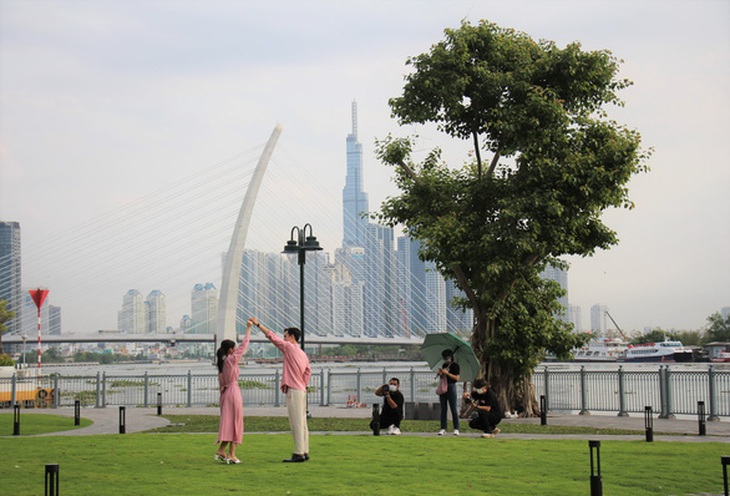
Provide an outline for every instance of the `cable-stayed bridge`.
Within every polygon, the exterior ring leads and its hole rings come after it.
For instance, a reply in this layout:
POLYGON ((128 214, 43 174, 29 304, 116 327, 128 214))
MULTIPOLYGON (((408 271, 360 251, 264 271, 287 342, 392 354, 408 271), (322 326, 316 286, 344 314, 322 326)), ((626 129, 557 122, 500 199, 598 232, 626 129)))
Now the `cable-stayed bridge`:
MULTIPOLYGON (((142 295, 157 289, 164 295, 165 320, 154 327, 117 337, 126 342, 159 336, 161 342, 169 342, 171 334, 163 332, 166 327, 174 330, 177 342, 214 341, 220 324, 213 298, 196 302, 196 286, 210 284, 217 294, 232 233, 261 156, 262 145, 234 155, 188 177, 172 178, 169 186, 43 239, 25 235, 22 253, 23 281, 36 281, 50 290, 49 303, 62 307, 64 334, 97 338, 97 329, 119 329, 124 296, 134 287, 142 295)), ((341 247, 339 243, 349 235, 343 224, 341 188, 344 169, 324 171, 309 164, 301 164, 282 142, 275 146, 251 211, 236 297, 235 330, 240 335, 248 316, 255 315, 275 331, 299 323, 299 281, 296 258, 280 253, 293 225, 311 224, 325 251, 308 253, 305 274, 306 333, 308 343, 339 343, 380 341, 384 344, 420 342, 420 337, 430 332, 463 331, 472 327, 468 313, 456 319, 448 319, 448 286, 434 271, 413 266, 415 254, 396 256, 393 231, 369 223, 363 247, 341 247)), ((24 306, 21 318, 21 332, 34 337, 36 317, 34 306, 24 306)), ((147 325, 155 321, 147 301, 147 325)), ((20 337, 4 336, 4 343, 19 342, 20 337)), ((44 324, 44 343, 53 341, 44 324)), ((103 338, 115 341, 110 333, 103 338)))

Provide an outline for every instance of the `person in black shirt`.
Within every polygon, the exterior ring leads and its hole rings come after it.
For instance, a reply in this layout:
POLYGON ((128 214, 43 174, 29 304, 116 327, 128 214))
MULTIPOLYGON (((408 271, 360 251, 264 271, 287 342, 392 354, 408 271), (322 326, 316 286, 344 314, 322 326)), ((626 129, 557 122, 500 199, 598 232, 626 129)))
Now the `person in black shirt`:
POLYGON ((466 398, 473 405, 476 410, 476 416, 468 423, 471 428, 483 431, 482 437, 489 438, 493 437, 501 431, 496 427, 501 421, 503 414, 496 395, 490 389, 487 382, 483 379, 476 379, 472 385, 472 394, 466 398))
POLYGON ((388 384, 381 386, 375 390, 375 395, 384 397, 384 401, 380 418, 380 429, 388 429, 387 434, 392 435, 401 435, 400 423, 403 418, 403 412, 404 398, 402 394, 399 390, 399 378, 392 377, 388 384))

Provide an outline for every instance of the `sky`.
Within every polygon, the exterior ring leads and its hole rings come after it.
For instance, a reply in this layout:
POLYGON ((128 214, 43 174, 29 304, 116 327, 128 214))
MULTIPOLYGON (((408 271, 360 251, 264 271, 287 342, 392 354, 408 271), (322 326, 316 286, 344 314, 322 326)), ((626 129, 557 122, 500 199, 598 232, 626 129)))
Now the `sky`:
MULTIPOLYGON (((624 331, 650 328, 697 330, 706 325, 709 316, 730 304, 730 3, 724 0, 366 1, 20 0, 1 0, 0 5, 0 220, 22 223, 23 286, 50 288, 49 302, 63 308, 63 330, 84 332, 115 325, 124 292, 138 284, 143 295, 167 281, 183 288, 160 288, 183 301, 194 283, 217 279, 203 270, 187 278, 166 275, 152 262, 141 269, 160 278, 125 279, 126 265, 113 275, 92 264, 92 274, 71 266, 76 258, 104 226, 108 241, 127 233, 115 216, 138 218, 175 183, 183 195, 207 198, 181 185, 186 179, 202 183, 205 172, 232 157, 260 150, 277 123, 284 128, 276 151, 283 157, 269 168, 273 178, 262 188, 263 206, 253 213, 259 224, 250 234, 247 246, 279 252, 292 226, 311 222, 324 249, 331 252, 342 243, 341 197, 345 179, 345 137, 351 130, 351 102, 358 101, 358 137, 364 148, 364 185, 373 211, 388 196, 397 194, 388 168, 378 163, 373 152, 376 138, 419 134, 420 153, 439 145, 450 164, 464 163, 468 143, 456 142, 428 127, 399 127, 390 114, 388 99, 401 95, 408 57, 423 53, 443 38, 443 30, 483 19, 562 45, 578 41, 586 51, 608 49, 623 62, 620 75, 635 83, 620 94, 626 106, 610 110, 612 118, 641 133, 644 147, 653 149, 649 172, 635 177, 628 186, 635 209, 607 211, 604 221, 619 234, 619 245, 588 258, 570 258, 569 299, 582 308, 584 327, 588 326, 591 305, 605 304, 624 331), (97 312, 81 311, 80 300, 91 301, 97 312)), ((222 227, 208 251, 215 267, 230 235, 222 227)), ((177 263, 169 271, 185 272, 177 263)), ((227 207, 235 219, 234 201, 227 207)), ((114 252, 100 243, 98 251, 114 252)))

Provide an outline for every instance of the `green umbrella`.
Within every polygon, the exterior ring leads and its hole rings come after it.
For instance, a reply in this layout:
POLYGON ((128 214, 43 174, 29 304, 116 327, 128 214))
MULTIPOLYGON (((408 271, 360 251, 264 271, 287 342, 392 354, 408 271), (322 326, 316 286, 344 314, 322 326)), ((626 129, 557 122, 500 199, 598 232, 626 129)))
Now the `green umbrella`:
POLYGON ((432 368, 436 368, 443 363, 442 353, 446 348, 454 352, 454 361, 460 365, 460 380, 467 382, 473 381, 480 371, 480 364, 470 344, 462 338, 453 333, 435 333, 426 335, 423 343, 420 348, 428 364, 432 368))

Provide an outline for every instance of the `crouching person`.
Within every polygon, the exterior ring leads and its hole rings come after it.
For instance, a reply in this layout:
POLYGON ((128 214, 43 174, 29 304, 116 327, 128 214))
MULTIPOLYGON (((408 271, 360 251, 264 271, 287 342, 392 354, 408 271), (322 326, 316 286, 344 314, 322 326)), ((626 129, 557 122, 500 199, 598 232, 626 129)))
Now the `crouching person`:
POLYGON ((375 390, 375 395, 384 398, 382 410, 380 417, 380 429, 383 430, 387 429, 387 434, 392 435, 401 435, 400 424, 403 417, 403 412, 404 398, 402 394, 399 390, 399 379, 394 377, 390 379, 389 383, 379 387, 375 390))
POLYGON ((471 395, 466 397, 467 401, 470 401, 475 409, 475 417, 468 423, 471 428, 484 431, 481 437, 488 438, 493 437, 501 431, 496 427, 501 421, 503 417, 503 413, 496 396, 489 387, 487 382, 483 379, 476 379, 472 385, 472 391, 471 395))

